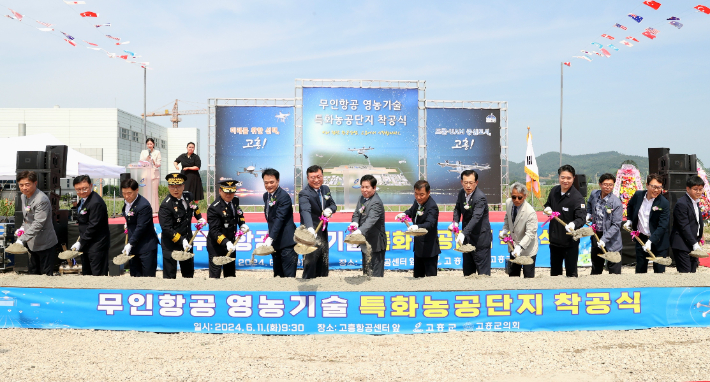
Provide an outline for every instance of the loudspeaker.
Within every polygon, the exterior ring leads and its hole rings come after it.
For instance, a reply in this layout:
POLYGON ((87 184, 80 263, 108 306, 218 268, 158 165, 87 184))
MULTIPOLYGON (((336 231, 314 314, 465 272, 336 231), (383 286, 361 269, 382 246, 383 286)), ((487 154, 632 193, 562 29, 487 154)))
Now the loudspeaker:
POLYGON ((673 208, 679 199, 686 195, 686 191, 685 190, 681 191, 668 191, 662 194, 670 203, 671 205, 671 217, 673 208))
POLYGON ((663 188, 667 191, 686 191, 686 183, 687 179, 694 175, 698 174, 695 172, 671 172, 669 173, 661 173, 663 188))
POLYGON ((18 173, 25 170, 44 170, 46 167, 46 152, 42 151, 18 151, 16 159, 16 172, 18 173))
POLYGON ((659 173, 658 160, 665 155, 670 153, 670 148, 648 148, 649 174, 659 173))
POLYGON ((58 170, 33 170, 37 175, 38 180, 37 187, 38 189, 46 193, 60 188, 60 178, 58 170))
POLYGON ((50 152, 55 155, 56 155, 56 159, 53 159, 52 162, 57 167, 51 167, 51 169, 57 169, 59 173, 59 178, 66 178, 66 168, 68 153, 68 146, 64 145, 47 145, 46 148, 46 152, 50 152))
POLYGON ((587 197, 587 182, 586 175, 584 174, 577 174, 574 179, 573 185, 582 195, 585 200, 587 197))
POLYGON ((131 177, 130 173, 122 173, 120 174, 120 178, 119 189, 120 187, 120 183, 121 183, 125 180, 131 179, 131 177))
POLYGON ((658 159, 658 167, 659 173, 670 172, 697 172, 697 161, 695 155, 679 154, 667 154, 658 159))

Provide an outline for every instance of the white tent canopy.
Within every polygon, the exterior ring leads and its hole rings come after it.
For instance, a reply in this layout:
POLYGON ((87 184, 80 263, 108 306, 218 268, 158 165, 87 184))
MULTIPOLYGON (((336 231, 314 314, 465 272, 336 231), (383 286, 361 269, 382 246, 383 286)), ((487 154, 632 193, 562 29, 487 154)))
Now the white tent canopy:
MULTIPOLYGON (((0 180, 14 180, 16 177, 16 159, 18 151, 45 151, 47 145, 65 145, 62 142, 51 134, 46 133, 36 135, 4 138, 0 138, 0 180)), ((67 177, 74 177, 81 174, 85 174, 95 178, 120 178, 120 174, 126 172, 125 167, 112 165, 102 161, 92 158, 73 149, 69 148, 67 160, 67 177)))

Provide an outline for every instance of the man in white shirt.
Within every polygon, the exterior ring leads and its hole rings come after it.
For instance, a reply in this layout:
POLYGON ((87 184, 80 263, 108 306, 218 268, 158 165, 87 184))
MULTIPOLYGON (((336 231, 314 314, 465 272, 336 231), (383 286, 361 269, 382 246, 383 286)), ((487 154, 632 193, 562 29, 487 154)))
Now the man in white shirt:
MULTIPOLYGON (((662 178, 657 174, 650 174, 647 178, 647 191, 636 191, 627 206, 627 220, 624 226, 639 233, 639 238, 644 242, 644 246, 636 242, 636 273, 647 273, 648 263, 647 257, 650 250, 657 257, 667 257, 668 253, 670 232, 669 228, 670 212, 670 202, 664 197, 660 196, 663 190, 662 185, 662 178)), ((653 265, 654 273, 665 273, 665 266, 655 263, 653 265)))

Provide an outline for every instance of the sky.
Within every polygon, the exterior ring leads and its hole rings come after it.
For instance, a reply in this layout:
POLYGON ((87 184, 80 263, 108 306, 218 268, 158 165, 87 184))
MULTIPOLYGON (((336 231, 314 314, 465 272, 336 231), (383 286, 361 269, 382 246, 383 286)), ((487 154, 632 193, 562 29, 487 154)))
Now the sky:
MULTIPOLYGON (((56 24, 54 28, 118 53, 123 49, 135 52, 154 69, 148 72, 147 111, 171 109, 174 99, 195 102, 181 104, 182 109, 206 108, 208 98, 293 98, 295 79, 353 79, 426 80, 426 99, 445 100, 507 101, 509 106, 509 160, 519 162, 524 158, 527 127, 532 129, 536 154, 560 150, 560 63, 570 61, 573 66, 564 68, 563 152, 571 155, 611 151, 647 156, 647 147, 669 147, 672 153, 694 153, 708 165, 710 157, 707 149, 710 85, 706 62, 710 61, 710 16, 691 9, 704 0, 661 0, 662 6, 656 11, 636 0, 578 1, 268 1, 86 0, 86 5, 68 6, 61 0, 0 0, 0 9, 9 14, 7 7, 35 20, 56 24), (609 58, 593 56, 592 63, 571 57, 583 50, 598 50, 591 42, 612 43, 620 49, 609 58), (644 27, 654 27, 660 31, 655 41, 640 35, 644 27), (641 41, 630 48, 617 43, 629 33, 641 41), (104 34, 121 37, 129 45, 113 47, 104 34), (675 29, 664 20, 671 16, 681 17, 682 29, 675 29), (99 18, 88 20, 77 15, 85 11, 98 12, 99 18), (629 12, 645 17, 640 25, 627 16, 629 12), (89 24, 111 22, 111 27, 94 28, 89 24), (613 42, 599 37, 604 33, 617 37, 613 42), (627 33, 613 26, 616 22, 629 28, 627 33)), ((35 29, 41 26, 28 18, 21 22, 1 17, 0 107, 116 107, 140 116, 143 108, 143 69, 81 46, 73 47, 55 35, 35 29)), ((182 127, 198 127, 203 131, 198 154, 207 155, 207 115, 183 116, 182 127)), ((170 127, 168 116, 151 120, 170 127)))

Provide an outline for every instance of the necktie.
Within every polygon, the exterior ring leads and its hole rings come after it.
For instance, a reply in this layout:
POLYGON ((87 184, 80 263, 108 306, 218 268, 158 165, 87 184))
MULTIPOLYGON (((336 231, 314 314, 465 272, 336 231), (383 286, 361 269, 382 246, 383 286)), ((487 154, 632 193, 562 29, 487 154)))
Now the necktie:
POLYGON ((317 191, 318 198, 321 208, 322 211, 324 207, 324 205, 321 192, 319 188, 317 191))
POLYGON ((82 198, 79 205, 78 210, 78 211, 82 211, 81 210, 85 201, 85 198, 82 198))
POLYGON ((514 206, 513 209, 513 213, 512 218, 514 224, 517 216, 518 211, 518 207, 516 206, 514 206))
POLYGON ((266 216, 268 220, 268 217, 270 208, 271 198, 272 196, 269 192, 268 194, 266 204, 266 216))
POLYGON ((236 217, 236 214, 233 203, 230 202, 229 204, 234 217, 236 217))

